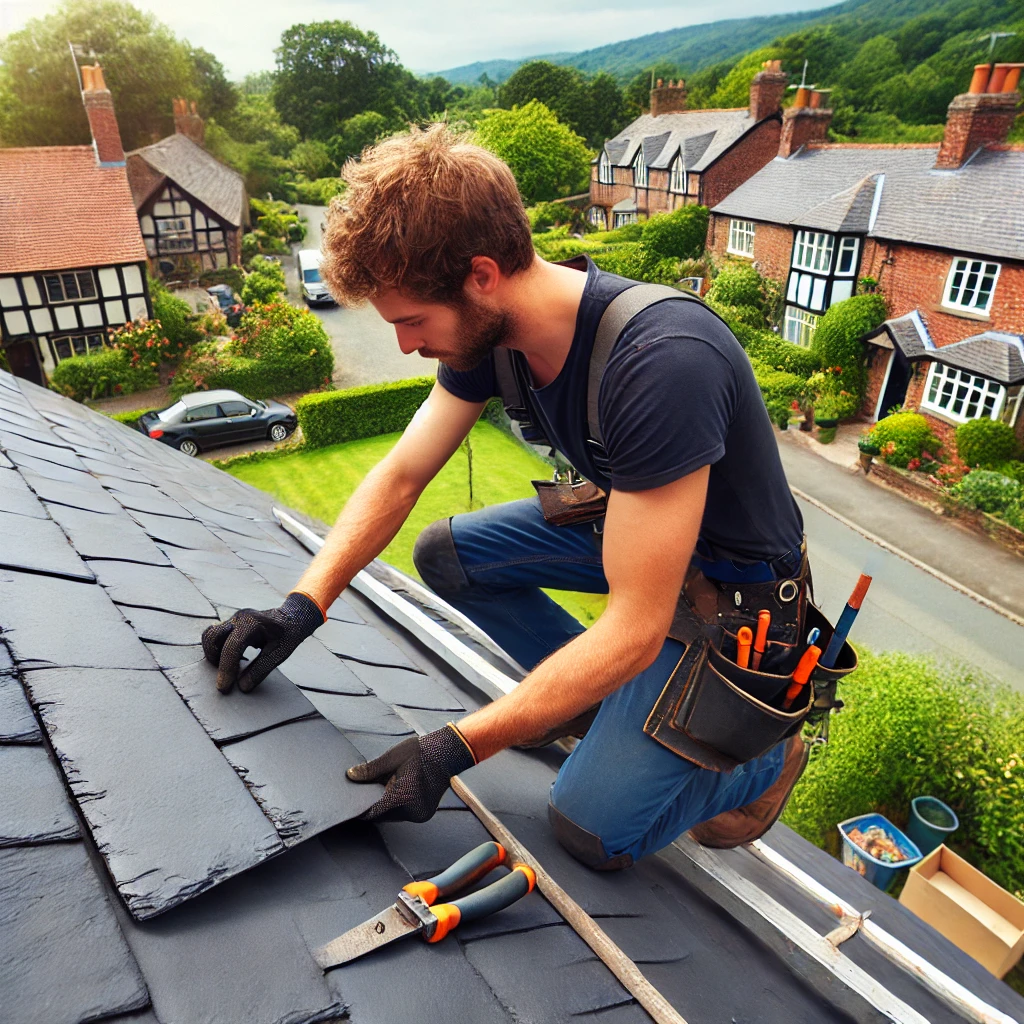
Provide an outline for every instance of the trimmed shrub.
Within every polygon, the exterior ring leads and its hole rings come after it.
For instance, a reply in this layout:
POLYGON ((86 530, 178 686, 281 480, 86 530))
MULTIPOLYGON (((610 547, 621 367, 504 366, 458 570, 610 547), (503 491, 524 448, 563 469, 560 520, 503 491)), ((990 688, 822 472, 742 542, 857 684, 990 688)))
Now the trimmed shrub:
POLYGON ((1003 475, 1015 480, 1024 490, 1024 461, 1018 460, 1010 460, 994 465, 992 468, 1003 475))
POLYGON ((951 488, 951 493, 971 508, 998 515, 1020 502, 1021 486, 1015 479, 990 470, 979 469, 969 473, 962 481, 951 488))
POLYGON ((241 292, 241 298, 244 305, 249 306, 259 303, 266 304, 273 302, 284 293, 286 286, 283 268, 276 261, 257 256, 251 261, 251 271, 246 277, 241 292))
POLYGON ((50 388, 79 402, 121 395, 125 395, 157 386, 159 381, 156 369, 147 362, 140 362, 134 365, 128 351, 121 349, 106 349, 96 353, 64 359, 56 367, 50 376, 50 388))
POLYGON ((147 413, 157 411, 156 409, 140 409, 116 413, 106 413, 110 418, 116 421, 131 427, 136 427, 139 419, 147 413))
POLYGON ((940 445, 939 441, 932 433, 927 419, 918 413, 908 412, 901 412, 889 416, 879 421, 870 433, 871 440, 879 449, 886 462, 896 467, 905 468, 911 459, 919 459, 925 449, 936 451, 940 445))
POLYGON ((813 336, 811 349, 818 358, 821 366, 841 369, 843 388, 863 401, 866 386, 865 349, 860 340, 862 336, 875 328, 885 320, 887 313, 884 297, 878 294, 865 294, 851 297, 830 307, 822 317, 813 336))
POLYGON ((1013 428, 1007 424, 986 418, 972 420, 957 427, 955 433, 955 438, 958 455, 967 465, 973 467, 992 468, 998 464, 1014 459, 1018 450, 1018 443, 1013 428))
POLYGON ((564 225, 573 232, 584 233, 593 229, 587 221, 581 208, 566 203, 550 202, 540 202, 531 207, 527 208, 526 213, 533 233, 542 232, 552 227, 564 225))
POLYGON ((708 301, 721 306, 750 306, 761 308, 763 302, 762 285, 762 277, 752 265, 744 262, 730 261, 723 266, 708 293, 708 301))
POLYGON ((646 246, 664 258, 680 259, 694 259, 704 251, 709 215, 708 207, 694 205, 682 206, 672 213, 656 215, 644 223, 641 228, 641 239, 646 246))
POLYGON ((819 370, 820 364, 817 356, 810 350, 789 342, 770 331, 757 331, 748 335, 746 340, 739 338, 751 359, 756 359, 774 368, 803 376, 809 376, 819 370))
POLYGON ((170 343, 161 352, 161 358, 166 361, 175 361, 191 346, 203 340, 203 334, 196 323, 196 318, 187 302, 172 293, 159 281, 151 279, 149 284, 154 318, 158 322, 163 333, 170 343))
POLYGON ((305 395, 297 402, 296 411, 306 444, 311 447, 321 447, 358 439, 404 430, 421 404, 425 401, 435 383, 434 377, 420 377, 396 382, 358 387, 346 390, 305 395))
POLYGON ((704 300, 730 327, 744 346, 747 347, 747 341, 753 334, 768 333, 768 322, 761 308, 752 304, 736 305, 728 305, 718 301, 710 291, 704 300))
POLYGON ((812 748, 811 759, 784 812, 783 821, 813 843, 837 852, 836 824, 848 817, 877 810, 900 827, 907 823, 911 798, 931 793, 952 806, 962 825, 948 843, 1002 886, 1021 895, 1024 884, 1024 757, 1024 695, 961 670, 942 668, 927 659, 903 654, 872 655, 861 651, 861 667, 840 686, 845 708, 832 718, 830 744, 812 748))
POLYGON ((602 270, 636 281, 651 281, 650 276, 660 261, 659 255, 640 242, 627 242, 591 254, 594 263, 602 270))
POLYGON ((754 374, 766 405, 776 423, 784 411, 792 408, 792 403, 801 401, 806 388, 806 379, 800 375, 776 369, 755 359, 751 359, 754 374))
POLYGON ((232 265, 227 267, 204 271, 200 276, 200 285, 204 288, 220 283, 228 284, 234 292, 240 293, 244 283, 244 273, 240 267, 232 265))
POLYGON ((338 177, 326 177, 312 180, 295 182, 296 202, 305 204, 323 206, 328 206, 331 200, 336 196, 344 194, 346 187, 345 183, 338 177))

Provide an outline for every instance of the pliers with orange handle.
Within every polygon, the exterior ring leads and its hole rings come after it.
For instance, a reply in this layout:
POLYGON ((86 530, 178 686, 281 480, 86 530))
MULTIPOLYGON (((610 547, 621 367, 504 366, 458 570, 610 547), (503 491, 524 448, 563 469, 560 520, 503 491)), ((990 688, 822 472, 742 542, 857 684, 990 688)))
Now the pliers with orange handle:
POLYGON ((489 841, 472 850, 441 873, 427 880, 411 882, 403 887, 395 904, 316 950, 314 958, 323 971, 338 966, 406 936, 416 934, 429 943, 437 943, 460 924, 479 919, 507 908, 532 891, 536 883, 535 873, 527 864, 516 863, 507 875, 484 888, 451 902, 437 903, 471 886, 508 860, 507 852, 500 843, 489 841))

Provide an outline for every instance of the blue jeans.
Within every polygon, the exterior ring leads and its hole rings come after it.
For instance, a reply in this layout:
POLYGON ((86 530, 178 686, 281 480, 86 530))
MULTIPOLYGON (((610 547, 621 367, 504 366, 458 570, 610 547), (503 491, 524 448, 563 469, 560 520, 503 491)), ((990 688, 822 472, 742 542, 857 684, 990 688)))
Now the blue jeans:
MULTIPOLYGON (((634 860, 663 847, 696 824, 757 799, 781 775, 784 744, 726 774, 703 769, 669 751, 643 732, 644 723, 684 649, 681 643, 667 638, 656 662, 605 698, 595 721, 563 765, 552 787, 551 799, 556 808, 578 826, 599 837, 609 857, 629 854, 634 860)), ((579 622, 542 592, 541 587, 593 593, 609 592, 592 525, 554 527, 543 519, 538 499, 532 498, 486 508, 451 519, 451 536, 458 565, 423 574, 447 601, 464 613, 528 670, 585 630, 579 622)))

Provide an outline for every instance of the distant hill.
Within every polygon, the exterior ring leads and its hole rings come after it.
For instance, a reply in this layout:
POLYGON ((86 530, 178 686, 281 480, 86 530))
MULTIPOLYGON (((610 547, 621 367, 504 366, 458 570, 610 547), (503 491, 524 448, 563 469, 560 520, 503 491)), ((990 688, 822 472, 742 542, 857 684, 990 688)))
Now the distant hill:
POLYGON ((423 75, 423 77, 441 76, 454 85, 476 85, 481 75, 486 74, 491 80, 500 83, 506 80, 524 63, 530 60, 548 60, 554 63, 572 63, 573 53, 563 52, 554 54, 538 55, 517 60, 505 59, 497 59, 477 62, 423 75))

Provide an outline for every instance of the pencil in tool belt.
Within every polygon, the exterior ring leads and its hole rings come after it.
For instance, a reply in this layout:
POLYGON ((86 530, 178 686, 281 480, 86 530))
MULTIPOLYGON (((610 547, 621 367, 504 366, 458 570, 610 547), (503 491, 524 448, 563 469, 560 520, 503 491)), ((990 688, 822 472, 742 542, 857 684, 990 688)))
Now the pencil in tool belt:
POLYGON ((792 680, 787 689, 784 701, 782 706, 784 710, 788 710, 804 686, 808 681, 814 668, 818 663, 821 653, 821 649, 815 645, 811 645, 804 653, 792 675, 792 680))
POLYGON ((833 668, 852 627, 872 580, 871 575, 861 574, 847 603, 837 623, 832 636, 820 660, 822 667, 833 668))
POLYGON ((737 632, 737 666, 743 669, 747 669, 749 665, 751 649, 753 638, 752 630, 746 626, 742 626, 737 632))
POLYGON ((753 645, 753 653, 752 666, 754 670, 758 670, 766 647, 768 629, 771 621, 771 613, 767 610, 761 610, 758 614, 758 619, 756 632, 753 645))

